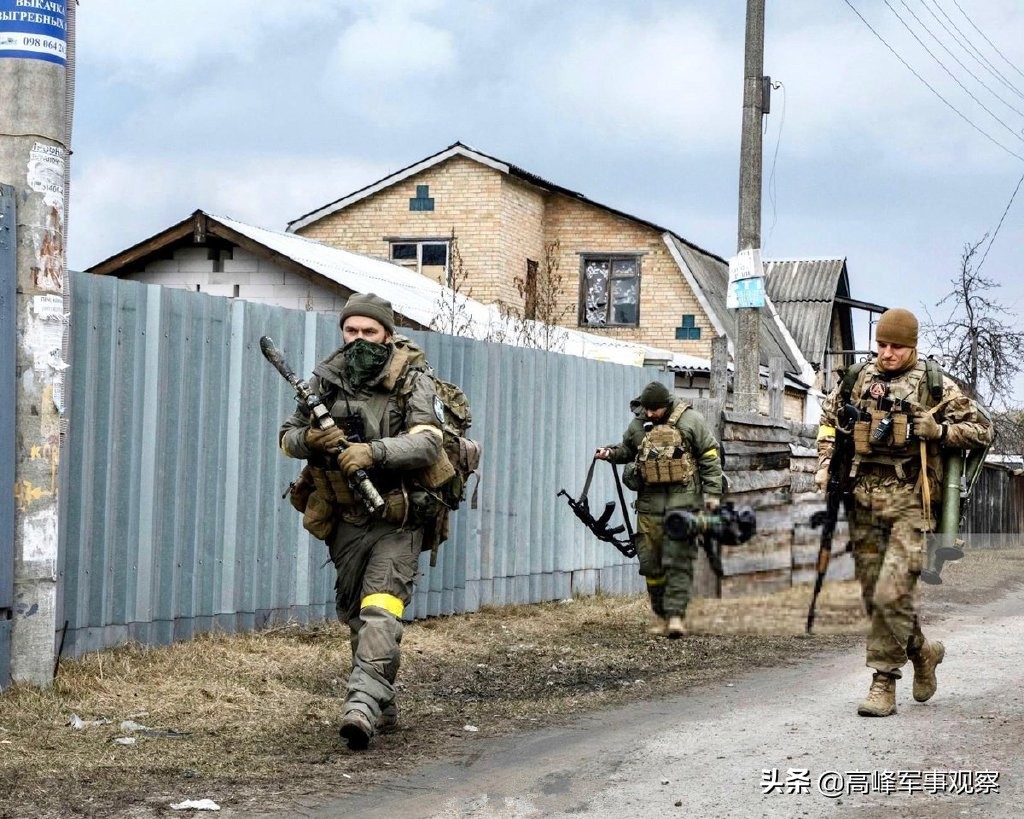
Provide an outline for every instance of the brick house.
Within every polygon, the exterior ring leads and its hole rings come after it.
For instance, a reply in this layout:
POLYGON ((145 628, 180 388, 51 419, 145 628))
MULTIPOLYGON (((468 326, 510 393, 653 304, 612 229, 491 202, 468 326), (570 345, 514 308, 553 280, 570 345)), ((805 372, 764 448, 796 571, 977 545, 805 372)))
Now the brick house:
MULTIPOLYGON (((458 143, 290 222, 286 230, 341 248, 390 259, 467 292, 480 302, 510 306, 521 315, 551 320, 563 326, 708 359, 713 337, 734 335, 735 315, 725 307, 724 294, 728 279, 728 262, 667 229, 596 202, 503 161, 458 143), (554 269, 558 290, 548 316, 535 316, 537 293, 554 269), (453 237, 465 279, 456 283, 452 255, 453 237), (709 297, 710 291, 721 291, 722 299, 709 297)), ((762 364, 781 356, 786 373, 806 388, 813 382, 814 371, 772 307, 764 310, 760 338, 762 364)))

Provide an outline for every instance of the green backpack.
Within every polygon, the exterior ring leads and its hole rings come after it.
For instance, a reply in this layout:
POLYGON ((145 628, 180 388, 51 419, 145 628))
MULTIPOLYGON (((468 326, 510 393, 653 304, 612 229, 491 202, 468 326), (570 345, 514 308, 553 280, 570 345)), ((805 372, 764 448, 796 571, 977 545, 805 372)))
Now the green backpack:
MULTIPOLYGON (((406 370, 416 370, 428 376, 433 383, 442 408, 442 422, 443 448, 455 473, 442 485, 432 490, 432 494, 450 511, 456 511, 465 499, 469 479, 479 468, 481 452, 480 444, 466 435, 472 424, 472 414, 468 398, 459 386, 437 376, 422 350, 411 339, 397 334, 393 340, 396 348, 406 354, 406 370)), ((471 506, 476 507, 475 497, 471 506)))

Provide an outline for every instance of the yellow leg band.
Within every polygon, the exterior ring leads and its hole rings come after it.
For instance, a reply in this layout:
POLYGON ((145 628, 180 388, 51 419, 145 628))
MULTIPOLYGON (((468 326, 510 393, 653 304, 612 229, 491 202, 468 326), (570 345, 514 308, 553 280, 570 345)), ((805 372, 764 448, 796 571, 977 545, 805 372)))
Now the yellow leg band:
POLYGON ((666 584, 666 580, 665 576, 660 578, 645 578, 647 587, 651 587, 662 586, 666 584))
POLYGON ((816 440, 831 440, 835 438, 836 428, 829 425, 820 425, 816 440))
POLYGON ((383 593, 377 593, 368 595, 361 600, 360 608, 375 607, 384 609, 399 619, 402 617, 404 610, 404 604, 400 599, 392 595, 383 593))

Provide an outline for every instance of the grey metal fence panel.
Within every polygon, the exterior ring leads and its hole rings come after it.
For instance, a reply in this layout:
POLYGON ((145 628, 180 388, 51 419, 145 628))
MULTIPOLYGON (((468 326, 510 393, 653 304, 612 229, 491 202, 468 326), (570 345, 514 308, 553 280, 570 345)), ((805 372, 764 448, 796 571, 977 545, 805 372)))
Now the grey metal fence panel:
POLYGON ((10 683, 10 660, 13 596, 13 580, 15 521, 16 361, 17 338, 16 321, 16 289, 17 275, 16 252, 16 193, 13 187, 0 184, 0 397, 0 499, 0 690, 10 683))
MULTIPOLYGON (((301 465, 283 456, 276 445, 279 424, 294 408, 292 389, 259 354, 259 336, 271 335, 297 373, 306 378, 316 362, 340 344, 336 317, 254 304, 77 273, 72 277, 71 367, 68 380, 67 492, 61 495, 61 598, 68 629, 64 652, 73 655, 131 640, 157 645, 209 630, 249 630, 287 619, 303 621, 333 617, 333 573, 324 544, 310 537, 282 493, 301 465)), ((470 481, 470 498, 452 518, 451 533, 432 568, 426 553, 408 618, 476 611, 482 606, 560 599, 579 593, 637 593, 644 587, 634 564, 580 526, 557 490, 579 494, 596 445, 618 441, 629 419, 628 402, 649 379, 669 377, 657 371, 430 333, 409 332, 442 377, 463 386, 475 419, 470 434, 484 447, 479 482, 470 481)), ((616 495, 611 470, 601 463, 591 488, 591 502, 597 511, 616 495)))

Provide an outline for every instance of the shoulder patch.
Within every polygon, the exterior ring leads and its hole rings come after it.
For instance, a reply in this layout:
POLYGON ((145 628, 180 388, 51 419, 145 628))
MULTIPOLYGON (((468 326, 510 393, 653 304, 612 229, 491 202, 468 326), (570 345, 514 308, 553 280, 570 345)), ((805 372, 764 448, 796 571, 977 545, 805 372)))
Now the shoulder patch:
POLYGON ((444 420, 444 406, 440 397, 435 394, 433 401, 433 411, 439 423, 443 424, 444 420))

